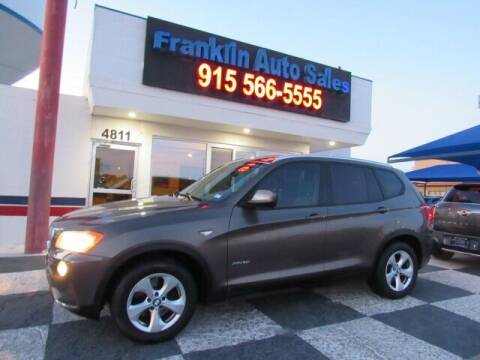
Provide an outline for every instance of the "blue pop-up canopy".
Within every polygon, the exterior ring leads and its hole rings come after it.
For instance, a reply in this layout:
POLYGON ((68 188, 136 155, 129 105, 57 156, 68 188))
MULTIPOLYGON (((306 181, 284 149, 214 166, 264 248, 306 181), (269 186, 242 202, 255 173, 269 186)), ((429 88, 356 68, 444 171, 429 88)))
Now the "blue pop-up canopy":
POLYGON ((417 160, 426 159, 440 159, 462 163, 470 165, 480 169, 480 125, 473 127, 465 130, 405 151, 391 156, 387 159, 389 163, 417 160))
POLYGON ((422 169, 407 172, 406 175, 411 181, 428 182, 475 182, 480 183, 480 172, 474 167, 463 164, 448 164, 444 165, 438 165, 422 169))

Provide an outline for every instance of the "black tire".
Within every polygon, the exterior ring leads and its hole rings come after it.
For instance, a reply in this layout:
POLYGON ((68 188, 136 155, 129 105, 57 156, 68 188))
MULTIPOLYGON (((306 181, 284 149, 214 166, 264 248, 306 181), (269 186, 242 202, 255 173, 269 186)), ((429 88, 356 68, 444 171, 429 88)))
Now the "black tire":
POLYGON ((453 252, 446 251, 438 247, 435 247, 432 252, 432 255, 436 258, 442 260, 450 260, 453 258, 454 254, 453 252))
POLYGON ((112 316, 116 324, 123 334, 134 341, 146 343, 159 342, 169 340, 179 333, 187 324, 193 315, 197 301, 197 286, 193 277, 190 273, 184 266, 177 262, 169 259, 158 259, 160 260, 146 262, 135 267, 122 277, 117 284, 110 299, 110 308, 112 316), (171 274, 181 282, 186 296, 185 306, 183 312, 175 323, 166 329, 159 332, 151 333, 143 331, 134 326, 130 320, 127 313, 127 303, 130 293, 135 285, 147 276, 158 273, 171 274))
MULTIPOLYGON (((373 290, 383 297, 394 299, 402 298, 408 295, 412 290, 414 288, 418 272, 418 260, 415 251, 407 244, 403 242, 396 242, 386 248, 379 257, 373 276, 372 283, 373 290), (389 286, 386 274, 387 270, 387 263, 392 255, 401 251, 407 252, 411 259, 411 265, 413 266, 413 270, 409 284, 401 290, 396 290, 389 286)), ((392 279, 393 283, 397 280, 392 279)))

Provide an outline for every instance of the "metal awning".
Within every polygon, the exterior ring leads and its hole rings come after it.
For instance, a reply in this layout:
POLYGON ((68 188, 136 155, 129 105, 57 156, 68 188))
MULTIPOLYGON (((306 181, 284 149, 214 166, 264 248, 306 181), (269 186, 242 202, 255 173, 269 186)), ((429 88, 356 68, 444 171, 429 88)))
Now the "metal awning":
POLYGON ((439 165, 407 172, 406 175, 411 181, 426 182, 480 182, 480 172, 474 167, 463 164, 448 164, 444 165, 439 165))
POLYGON ((0 84, 5 84, 10 85, 16 82, 32 72, 39 66, 39 57, 41 44, 43 21, 44 0, 27 1, 25 0, 0 0, 0 84))
POLYGON ((387 161, 391 163, 427 159, 438 159, 452 161, 470 165, 480 169, 480 125, 476 126, 448 136, 402 152, 389 157, 387 161))

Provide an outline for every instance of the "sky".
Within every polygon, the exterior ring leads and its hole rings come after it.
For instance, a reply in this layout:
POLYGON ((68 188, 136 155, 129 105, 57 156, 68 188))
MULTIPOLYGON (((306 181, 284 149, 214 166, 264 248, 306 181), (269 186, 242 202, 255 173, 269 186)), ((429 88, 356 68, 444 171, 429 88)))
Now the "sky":
MULTIPOLYGON (((205 1, 185 0, 99 0, 95 3, 144 17, 152 16, 335 67, 340 66, 356 75, 373 81, 372 115, 372 131, 365 145, 352 149, 352 156, 377 161, 385 162, 388 156, 401 151, 476 125, 480 124, 480 43, 480 0, 425 0, 421 1, 347 0, 328 1, 324 0, 205 1)), ((86 72, 88 47, 92 31, 94 0, 70 0, 66 28, 61 87, 61 93, 82 95, 84 90, 84 77, 86 72)), ((36 88, 38 81, 38 71, 17 82, 18 86, 36 88)), ((410 163, 399 166, 406 171, 412 167, 410 163)))

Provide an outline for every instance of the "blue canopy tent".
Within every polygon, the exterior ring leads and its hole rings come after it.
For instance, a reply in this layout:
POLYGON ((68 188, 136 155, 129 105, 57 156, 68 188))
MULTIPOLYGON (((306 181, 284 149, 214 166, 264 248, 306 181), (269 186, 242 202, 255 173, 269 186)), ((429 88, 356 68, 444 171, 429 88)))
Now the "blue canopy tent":
POLYGON ((480 183, 480 170, 472 166, 463 164, 447 164, 443 165, 437 165, 430 167, 407 172, 406 175, 412 182, 424 182, 424 187, 423 192, 425 196, 427 192, 427 183, 432 182, 469 182, 480 183))
POLYGON ((391 163, 426 159, 438 159, 451 161, 471 165, 480 170, 480 125, 476 126, 448 136, 402 152, 389 157, 387 161, 391 163))
POLYGON ((446 164, 444 165, 438 165, 408 172, 405 174, 411 181, 424 182, 476 182, 480 183, 480 171, 471 166, 462 164, 446 164))

